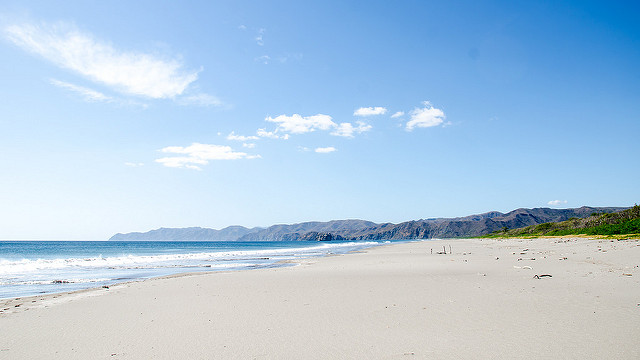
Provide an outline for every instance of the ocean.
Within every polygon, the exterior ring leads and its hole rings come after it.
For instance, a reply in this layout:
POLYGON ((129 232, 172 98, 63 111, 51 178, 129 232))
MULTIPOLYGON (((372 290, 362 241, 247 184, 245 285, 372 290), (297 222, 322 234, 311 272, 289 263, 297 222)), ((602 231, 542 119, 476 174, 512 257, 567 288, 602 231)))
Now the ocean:
POLYGON ((0 299, 64 292, 111 285, 116 283, 139 280, 185 272, 243 270, 292 265, 281 261, 344 253, 382 244, 389 241, 335 242, 236 242, 218 241, 214 242, 178 241, 7 241, 0 241, 0 299))

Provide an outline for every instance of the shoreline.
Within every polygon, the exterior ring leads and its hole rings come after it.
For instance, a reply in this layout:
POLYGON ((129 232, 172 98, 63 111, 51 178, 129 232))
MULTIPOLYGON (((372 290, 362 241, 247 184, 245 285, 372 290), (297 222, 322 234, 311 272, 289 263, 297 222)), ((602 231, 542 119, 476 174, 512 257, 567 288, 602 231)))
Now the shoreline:
MULTIPOLYGON (((296 259, 287 259, 278 261, 272 264, 254 268, 247 268, 228 270, 208 270, 179 272, 173 274, 134 279, 115 283, 110 285, 93 287, 82 289, 67 291, 45 293, 38 295, 31 295, 9 298, 0 298, 0 316, 21 311, 27 308, 46 306, 51 302, 56 302, 64 301, 65 298, 75 298, 83 296, 98 296, 118 286, 162 279, 179 278, 185 276, 195 276, 220 273, 229 273, 291 267, 295 267, 301 265, 306 261, 312 259, 337 256, 341 256, 345 254, 359 253, 371 249, 396 244, 405 243, 404 241, 393 243, 381 243, 377 245, 373 245, 364 249, 352 250, 345 253, 330 253, 319 256, 303 257, 296 259), (53 301, 51 300, 61 298, 60 301, 53 301), (39 302, 48 302, 45 304, 39 304, 39 302)), ((423 240, 407 240, 406 242, 415 242, 423 240)))
POLYGON ((640 332, 640 243, 636 240, 608 240, 568 237, 561 239, 466 239, 423 241, 381 245, 342 255, 300 259, 297 266, 234 271, 184 273, 114 285, 107 289, 98 288, 2 301, 0 326, 6 330, 0 340, 0 355, 10 358, 118 358, 122 359, 183 357, 190 358, 401 358, 407 357, 447 359, 462 358, 636 358, 640 357, 640 347, 635 340, 640 332), (447 254, 435 254, 446 246, 447 254), (553 275, 536 279, 533 275, 553 275))
POLYGON ((138 281, 182 273, 249 270, 259 268, 268 268, 282 266, 282 260, 295 260, 310 257, 323 256, 334 253, 341 253, 377 245, 382 242, 367 241, 355 242, 351 241, 319 242, 197 242, 195 247, 191 242, 126 242, 122 245, 112 246, 94 246, 96 242, 84 242, 78 247, 75 242, 64 241, 61 246, 50 247, 48 242, 39 242, 23 247, 21 243, 9 246, 8 253, 23 253, 22 260, 15 257, 3 258, 0 267, 0 302, 20 297, 39 297, 49 294, 60 294, 118 284, 124 282, 138 281), (46 250, 41 252, 36 249, 42 245, 46 250))

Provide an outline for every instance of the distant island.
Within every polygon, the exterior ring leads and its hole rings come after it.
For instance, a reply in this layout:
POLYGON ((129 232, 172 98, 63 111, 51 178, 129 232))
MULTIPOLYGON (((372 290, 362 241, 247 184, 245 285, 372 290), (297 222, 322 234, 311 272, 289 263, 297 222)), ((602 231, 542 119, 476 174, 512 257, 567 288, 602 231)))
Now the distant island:
POLYGON ((337 220, 325 222, 309 222, 287 225, 275 225, 265 228, 248 228, 241 226, 231 226, 218 230, 198 227, 180 228, 162 228, 145 232, 119 233, 111 237, 109 241, 323 241, 346 240, 351 241, 452 238, 481 236, 507 230, 570 220, 587 218, 596 214, 609 214, 619 212, 629 208, 617 207, 585 207, 566 209, 539 208, 527 209, 523 208, 504 213, 494 211, 465 217, 425 219, 404 222, 396 224, 388 223, 378 223, 362 220, 337 220))

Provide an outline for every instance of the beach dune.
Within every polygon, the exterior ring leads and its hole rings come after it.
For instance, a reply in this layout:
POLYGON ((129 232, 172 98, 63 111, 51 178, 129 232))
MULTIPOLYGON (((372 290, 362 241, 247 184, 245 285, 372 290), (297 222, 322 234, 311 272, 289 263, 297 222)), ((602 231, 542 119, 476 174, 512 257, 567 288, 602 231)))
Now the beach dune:
POLYGON ((473 239, 426 241, 386 245, 356 253, 303 260, 296 266, 245 271, 189 274, 155 279, 72 293, 0 301, 0 359, 414 359, 640 359, 640 243, 636 240, 617 241, 577 238, 523 240, 473 239))

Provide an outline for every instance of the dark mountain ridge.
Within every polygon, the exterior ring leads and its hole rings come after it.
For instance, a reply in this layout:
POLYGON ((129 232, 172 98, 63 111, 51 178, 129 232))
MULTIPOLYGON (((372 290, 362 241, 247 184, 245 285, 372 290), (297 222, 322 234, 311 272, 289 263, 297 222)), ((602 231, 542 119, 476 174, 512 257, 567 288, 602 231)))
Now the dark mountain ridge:
POLYGON ((274 225, 267 228, 248 228, 240 226, 232 226, 219 230, 198 227, 184 228, 162 228, 143 233, 116 234, 108 240, 122 240, 207 241, 286 241, 379 240, 421 239, 467 237, 485 235, 501 229, 511 229, 551 222, 565 221, 574 218, 583 218, 595 213, 610 213, 626 209, 621 207, 585 207, 570 209, 537 208, 531 209, 520 208, 507 213, 502 213, 496 211, 456 218, 435 218, 409 221, 397 224, 387 223, 378 224, 373 222, 355 219, 324 222, 309 222, 287 225, 274 225))
POLYGON ((308 233, 316 233, 322 236, 322 234, 340 234, 349 233, 355 231, 363 231, 377 227, 377 223, 363 220, 352 219, 348 220, 335 220, 327 222, 307 222, 289 225, 274 225, 256 232, 248 233, 237 240, 243 241, 280 241, 284 240, 291 241, 301 240, 304 235, 308 233))

